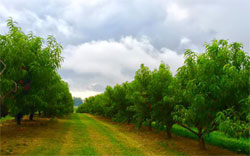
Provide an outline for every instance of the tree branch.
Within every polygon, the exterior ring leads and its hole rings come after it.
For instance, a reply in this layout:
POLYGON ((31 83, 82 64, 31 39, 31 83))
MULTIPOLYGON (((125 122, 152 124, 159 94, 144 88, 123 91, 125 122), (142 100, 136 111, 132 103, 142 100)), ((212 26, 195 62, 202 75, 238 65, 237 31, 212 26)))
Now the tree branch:
POLYGON ((5 71, 6 67, 6 65, 0 58, 0 61, 3 65, 4 67, 0 73, 1 76, 4 71, 5 71))
POLYGON ((177 124, 183 127, 184 128, 185 128, 194 134, 198 136, 199 134, 198 133, 194 131, 190 128, 178 122, 177 124))
POLYGON ((18 86, 16 82, 14 81, 15 88, 11 89, 11 90, 1 97, 0 96, 0 101, 2 101, 12 93, 13 93, 17 92, 18 86))
MULTIPOLYGON (((17 92, 18 86, 16 82, 14 80, 13 82, 15 86, 16 87, 12 89, 4 95, 0 97, 0 100, 1 102, 8 96, 12 93, 13 93, 17 92)), ((1 64, 4 66, 0 73, 0 77, 2 74, 6 69, 6 64, 0 59, 1 64)))

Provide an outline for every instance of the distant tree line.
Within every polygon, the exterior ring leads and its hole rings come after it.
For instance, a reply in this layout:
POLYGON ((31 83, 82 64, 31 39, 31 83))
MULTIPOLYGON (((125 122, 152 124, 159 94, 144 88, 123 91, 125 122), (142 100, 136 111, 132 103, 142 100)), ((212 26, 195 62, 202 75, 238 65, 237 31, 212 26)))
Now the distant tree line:
POLYGON ((194 134, 199 138, 200 148, 205 149, 204 136, 216 130, 219 130, 232 137, 240 138, 242 137, 249 138, 250 114, 249 110, 250 106, 250 57, 243 50, 243 45, 239 43, 234 43, 230 44, 225 40, 214 40, 209 44, 205 43, 205 52, 201 53, 196 53, 190 50, 186 50, 185 55, 185 61, 183 66, 178 69, 175 77, 170 71, 169 66, 162 62, 157 70, 150 71, 149 68, 142 64, 140 68, 136 73, 133 81, 115 85, 115 87, 107 86, 104 93, 94 96, 85 99, 82 105, 78 107, 77 112, 96 114, 111 118, 115 121, 120 122, 132 122, 137 124, 138 128, 141 128, 142 124, 146 124, 151 128, 152 121, 159 127, 166 127, 166 131, 169 138, 171 138, 171 129, 173 124, 177 124, 185 128, 194 134))
POLYGON ((18 28, 12 19, 8 19, 7 24, 9 31, 6 35, 0 35, 0 87, 1 85, 0 94, 0 117, 6 116, 8 113, 16 118, 18 124, 20 124, 21 120, 24 115, 30 115, 30 120, 32 120, 34 113, 42 113, 46 116, 55 116, 62 115, 73 112, 73 99, 69 91, 69 88, 67 83, 63 81, 57 71, 60 67, 63 60, 61 53, 62 47, 53 36, 49 36, 46 41, 40 37, 34 36, 32 32, 25 34, 19 26, 18 28))
POLYGON ((77 97, 73 97, 74 102, 74 106, 78 106, 82 104, 83 102, 81 98, 77 97))

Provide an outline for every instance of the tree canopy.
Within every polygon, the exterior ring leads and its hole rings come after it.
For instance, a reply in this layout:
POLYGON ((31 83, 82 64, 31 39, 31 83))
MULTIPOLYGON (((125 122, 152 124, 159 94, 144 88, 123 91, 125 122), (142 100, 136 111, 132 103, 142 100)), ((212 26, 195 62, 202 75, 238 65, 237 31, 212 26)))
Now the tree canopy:
MULTIPOLYGON (((7 24, 9 31, 6 35, 0 35, 0 45, 1 71, 1 81, 0 100, 1 108, 4 107, 5 111, 9 111, 14 116, 15 116, 19 124, 23 115, 27 114, 31 114, 31 120, 34 113, 38 111, 41 111, 48 115, 60 115, 72 112, 73 110, 73 100, 68 88, 67 82, 63 82, 57 71, 60 67, 63 60, 61 53, 62 47, 53 36, 49 36, 46 41, 40 37, 34 36, 32 32, 25 34, 16 24, 12 19, 8 19, 7 24)), ((1 114, 1 116, 6 115, 6 113, 1 114)))

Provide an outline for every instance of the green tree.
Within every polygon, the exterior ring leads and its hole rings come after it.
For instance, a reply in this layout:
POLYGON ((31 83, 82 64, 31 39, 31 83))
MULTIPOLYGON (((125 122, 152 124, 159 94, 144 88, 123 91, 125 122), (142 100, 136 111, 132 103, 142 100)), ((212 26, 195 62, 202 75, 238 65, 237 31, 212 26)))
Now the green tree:
POLYGON ((185 65, 179 68, 176 78, 180 84, 178 85, 183 94, 183 100, 185 104, 176 106, 176 111, 173 115, 178 124, 182 126, 198 136, 201 148, 205 150, 205 145, 203 136, 217 129, 218 125, 215 121, 216 115, 217 113, 233 106, 237 107, 239 109, 240 100, 247 98, 249 92, 247 91, 249 86, 248 78, 249 78, 249 68, 249 58, 243 50, 241 44, 236 43, 230 44, 224 40, 219 41, 215 40, 210 44, 205 44, 206 50, 205 52, 198 55, 188 49, 185 53, 185 65), (230 89, 235 89, 235 93, 230 89), (233 75, 233 79, 229 77, 233 75), (239 73, 245 73, 242 75, 239 73), (193 129, 195 127, 197 131, 193 129))
MULTIPOLYGON (((9 31, 6 35, 0 35, 0 56, 2 64, 0 68, 6 70, 2 73, 1 71, 1 105, 9 106, 8 107, 13 115, 16 116, 17 123, 20 124, 22 116, 29 113, 32 120, 34 112, 39 111, 47 106, 48 106, 48 98, 46 98, 47 90, 51 89, 51 86, 53 86, 54 78, 61 82, 60 76, 54 76, 59 74, 55 73, 60 66, 63 59, 60 55, 61 55, 62 46, 56 42, 56 39, 52 36, 48 36, 46 44, 42 38, 34 36, 32 33, 26 34, 22 32, 21 28, 17 27, 15 22, 12 21, 12 19, 8 19, 7 24, 9 31), (7 102, 4 101, 8 98, 7 102)), ((70 94, 66 87, 57 87, 64 90, 70 94)), ((62 86, 66 86, 62 83, 57 83, 62 86)))
POLYGON ((151 113, 153 118, 158 124, 165 125, 166 127, 168 137, 171 138, 171 135, 170 130, 174 122, 172 117, 171 114, 174 108, 175 104, 175 103, 172 92, 174 86, 171 86, 172 84, 173 77, 169 69, 169 67, 162 62, 160 65, 158 70, 154 70, 152 73, 152 78, 149 89, 150 103, 152 103, 152 111, 151 113))
POLYGON ((148 122, 151 130, 152 117, 151 119, 151 106, 149 94, 149 88, 151 80, 152 74, 148 67, 144 66, 144 64, 141 64, 140 70, 136 71, 136 76, 135 74, 134 80, 131 85, 132 85, 133 89, 132 94, 131 92, 132 101, 134 104, 135 117, 137 121, 139 130, 141 127, 143 122, 148 122))
POLYGON ((130 90, 129 89, 129 84, 130 83, 126 82, 121 85, 116 84, 113 90, 114 92, 114 96, 113 101, 115 110, 117 110, 114 119, 115 121, 124 122, 130 123, 131 122, 133 118, 134 112, 131 108, 131 107, 133 104, 130 99, 129 99, 127 95, 130 90))

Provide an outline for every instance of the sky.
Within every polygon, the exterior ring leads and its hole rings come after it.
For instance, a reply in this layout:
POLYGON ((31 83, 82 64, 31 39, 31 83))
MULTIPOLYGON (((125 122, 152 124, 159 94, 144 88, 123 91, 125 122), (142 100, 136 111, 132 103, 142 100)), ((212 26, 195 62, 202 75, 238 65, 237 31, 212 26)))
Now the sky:
POLYGON ((73 96, 84 98, 95 95, 104 91, 106 86, 133 80, 135 73, 143 63, 152 70, 158 67, 161 61, 169 65, 172 73, 175 74, 177 69, 184 64, 184 55, 185 49, 189 49, 200 53, 204 51, 204 42, 210 42, 214 39, 225 39, 231 42, 240 42, 244 44, 244 49, 248 54, 250 51, 250 0, 70 0, 0 0, 0 34, 4 34, 8 32, 6 25, 6 20, 11 17, 15 20, 25 33, 32 31, 35 35, 45 38, 49 35, 54 35, 58 42, 62 44, 64 48, 62 52, 64 59, 61 69, 58 71, 62 78, 69 84, 70 90, 73 96))

